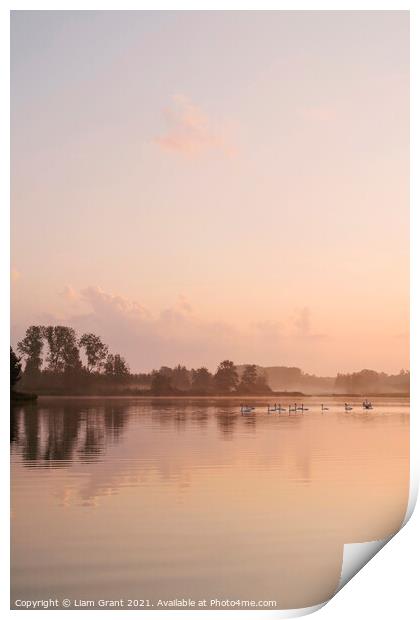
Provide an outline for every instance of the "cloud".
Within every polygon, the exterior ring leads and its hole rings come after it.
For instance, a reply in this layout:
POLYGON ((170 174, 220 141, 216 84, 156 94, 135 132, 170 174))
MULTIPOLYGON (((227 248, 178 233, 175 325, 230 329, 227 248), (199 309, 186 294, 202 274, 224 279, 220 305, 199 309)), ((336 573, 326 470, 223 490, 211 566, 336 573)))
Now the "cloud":
POLYGON ((16 341, 22 337, 27 326, 31 324, 62 324, 72 326, 80 335, 86 332, 93 332, 100 336, 112 352, 123 354, 133 371, 149 371, 162 365, 173 366, 179 363, 192 367, 206 366, 213 371, 222 359, 231 359, 237 363, 256 363, 264 365, 305 365, 308 349, 316 356, 318 348, 317 341, 324 336, 312 332, 310 321, 310 311, 306 308, 297 311, 290 320, 262 320, 247 325, 220 320, 207 319, 197 315, 193 305, 184 295, 179 295, 173 304, 155 314, 142 304, 118 294, 114 294, 92 285, 77 291, 70 285, 66 285, 60 294, 60 309, 54 314, 48 313, 36 314, 14 327, 16 341))
POLYGON ((234 153, 234 149, 228 142, 225 135, 225 131, 215 126, 201 108, 190 101, 186 96, 177 95, 172 98, 172 105, 165 112, 167 131, 154 139, 155 143, 165 150, 186 155, 192 157, 211 151, 215 151, 231 157, 234 153))
POLYGON ((80 302, 88 311, 83 311, 81 305, 80 312, 69 317, 69 322, 78 332, 93 331, 102 337, 113 351, 122 353, 128 360, 133 369, 142 369, 146 370, 163 365, 173 365, 180 363, 191 365, 215 365, 233 349, 238 350, 238 345, 241 341, 239 331, 227 323, 207 321, 196 316, 191 305, 185 297, 180 295, 174 305, 164 309, 155 316, 141 304, 121 296, 108 293, 96 286, 90 286, 80 291, 80 302))
POLYGON ((80 299, 80 295, 72 286, 67 284, 64 288, 60 293, 60 296, 65 300, 71 302, 79 301, 80 299))
POLYGON ((94 286, 89 286, 81 291, 80 296, 80 300, 90 305, 94 313, 103 316, 124 316, 133 319, 145 319, 150 315, 146 308, 137 302, 129 300, 123 296, 110 294, 104 291, 100 287, 94 286))

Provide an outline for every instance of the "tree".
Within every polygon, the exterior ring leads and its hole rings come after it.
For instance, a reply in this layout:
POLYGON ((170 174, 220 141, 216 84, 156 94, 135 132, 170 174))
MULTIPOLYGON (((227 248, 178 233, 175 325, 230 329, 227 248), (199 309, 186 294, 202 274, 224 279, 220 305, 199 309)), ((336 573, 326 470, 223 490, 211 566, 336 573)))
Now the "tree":
POLYGON ((83 367, 80 357, 80 352, 77 346, 73 346, 75 347, 70 347, 65 351, 64 356, 64 373, 76 374, 81 372, 83 367))
POLYGON ((217 389, 223 392, 230 392, 236 389, 239 381, 237 371, 235 366, 233 362, 229 360, 225 360, 219 364, 219 365, 216 373, 214 379, 217 389))
POLYGON ((242 374, 240 387, 246 391, 251 391, 256 386, 258 377, 258 373, 257 366, 254 364, 250 365, 246 365, 242 374))
POLYGON ((38 374, 40 372, 42 364, 42 354, 44 343, 43 341, 44 337, 44 328, 41 326, 36 326, 34 325, 29 327, 26 331, 25 337, 17 344, 17 349, 20 354, 25 357, 25 374, 30 375, 38 374))
POLYGON ((130 373, 128 365, 125 359, 121 355, 117 354, 108 354, 104 366, 105 374, 113 377, 120 380, 128 377, 130 373))
POLYGON ((152 374, 151 388, 151 392, 157 395, 166 394, 170 394, 173 390, 171 383, 170 377, 166 374, 159 371, 153 371, 152 374))
POLYGON ((119 378, 124 378, 130 374, 129 366, 128 365, 126 361, 121 355, 117 354, 114 357, 114 375, 119 378))
POLYGON ((202 367, 192 371, 192 389, 198 391, 202 391, 207 392, 211 390, 213 377, 206 367, 202 367))
POLYGON ((173 369, 172 374, 171 383, 172 387, 178 390, 183 391, 188 391, 191 387, 191 383, 190 374, 185 366, 178 365, 173 369))
POLYGON ((271 392, 271 389, 267 383, 267 379, 265 373, 258 372, 258 367, 254 364, 250 365, 246 365, 243 371, 240 384, 238 390, 243 393, 252 394, 257 394, 271 392))
POLYGON ((102 368, 105 360, 108 354, 108 347, 103 343, 99 337, 92 333, 87 333, 82 335, 79 341, 79 346, 85 350, 87 361, 87 368, 88 372, 94 371, 99 372, 102 368))
POLYGON ((10 384, 11 390, 20 379, 22 375, 22 369, 20 360, 15 353, 10 346, 10 384))
POLYGON ((272 390, 268 383, 267 376, 265 372, 262 372, 264 373, 258 375, 256 380, 255 387, 256 393, 263 393, 272 392, 272 390))
POLYGON ((165 366, 161 366, 161 367, 158 372, 159 372, 159 374, 163 375, 169 378, 170 380, 172 377, 173 372, 172 368, 165 366))
POLYGON ((48 344, 49 350, 47 356, 48 370, 55 373, 65 372, 64 371, 77 365, 76 360, 78 357, 78 350, 75 330, 73 328, 57 325, 59 326, 49 326, 44 328, 44 333, 48 344))

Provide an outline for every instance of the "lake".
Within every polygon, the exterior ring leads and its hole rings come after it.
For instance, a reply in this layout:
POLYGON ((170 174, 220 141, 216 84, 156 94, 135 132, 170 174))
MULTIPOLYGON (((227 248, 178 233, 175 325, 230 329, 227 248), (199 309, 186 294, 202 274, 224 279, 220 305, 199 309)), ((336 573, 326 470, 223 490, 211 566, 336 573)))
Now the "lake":
POLYGON ((322 398, 329 410, 322 412, 320 396, 303 399, 309 410, 302 413, 267 413, 267 399, 255 399, 256 412, 241 416, 239 400, 227 399, 42 398, 38 403, 13 407, 11 422, 12 524, 12 609, 17 599, 69 599, 73 608, 80 600, 91 600, 96 608, 99 600, 131 600, 154 607, 161 601, 188 598, 209 602, 214 599, 274 601, 277 608, 299 608, 323 602, 334 595, 340 576, 344 543, 380 540, 397 531, 405 515, 409 486, 409 401, 402 398, 374 398, 374 411, 363 411, 359 399, 322 398), (344 412, 344 399, 356 404, 352 411, 344 412))

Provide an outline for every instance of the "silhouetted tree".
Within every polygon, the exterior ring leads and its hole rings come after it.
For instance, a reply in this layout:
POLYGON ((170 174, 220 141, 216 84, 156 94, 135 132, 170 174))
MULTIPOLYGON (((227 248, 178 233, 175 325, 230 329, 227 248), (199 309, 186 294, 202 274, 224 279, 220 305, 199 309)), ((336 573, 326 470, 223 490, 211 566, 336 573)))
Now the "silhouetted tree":
POLYGON ((80 352, 77 346, 74 346, 65 351, 64 360, 64 373, 76 374, 82 372, 82 363, 80 357, 80 352))
POLYGON ((73 328, 58 325, 45 327, 44 332, 48 344, 49 350, 47 356, 48 370, 57 373, 63 372, 67 369, 76 366, 76 349, 78 352, 76 334, 73 328))
POLYGON ((11 390, 20 379, 22 375, 22 369, 20 360, 15 353, 10 346, 10 384, 11 390))
POLYGON ((129 368, 126 361, 121 355, 117 354, 108 354, 104 366, 105 374, 113 377, 120 380, 128 377, 130 373, 129 368))
POLYGON ((104 371, 107 376, 112 376, 114 373, 114 355, 112 354, 108 354, 104 364, 104 371))
POLYGON ((160 395, 170 394, 173 390, 171 383, 171 379, 166 373, 159 371, 152 371, 151 391, 153 394, 160 395))
POLYGON ((44 337, 44 328, 41 326, 36 326, 34 325, 27 328, 25 336, 17 345, 17 350, 25 359, 25 374, 32 376, 40 373, 42 364, 42 354, 44 343, 43 341, 44 337))
POLYGON ((171 385, 176 389, 182 391, 188 391, 191 387, 191 383, 190 374, 185 366, 178 365, 172 370, 171 385))
POLYGON ((108 347, 103 343, 99 337, 92 333, 87 333, 82 335, 79 341, 79 345, 85 350, 87 361, 87 370, 90 372, 95 371, 100 372, 101 369, 108 354, 108 347))
POLYGON ((242 393, 253 394, 266 393, 272 391, 267 382, 265 372, 259 372, 256 364, 246 365, 244 368, 238 390, 242 393))
POLYGON ((168 377, 170 380, 172 377, 173 372, 172 368, 165 366, 161 366, 161 367, 158 372, 162 375, 168 377))
POLYGON ((202 391, 207 392, 211 390, 212 386, 213 377, 206 367, 202 367, 192 371, 192 389, 198 391, 202 391))
POLYGON ((214 379, 217 389, 223 392, 230 392, 236 389, 239 381, 237 372, 236 367, 233 362, 229 360, 225 360, 219 364, 217 371, 214 377, 214 379))
POLYGON ((129 375, 130 373, 129 367, 126 361, 121 355, 117 354, 114 357, 114 375, 117 377, 124 377, 129 375))
POLYGON ((254 364, 250 365, 246 365, 242 374, 240 388, 246 391, 251 391, 256 385, 258 377, 258 373, 257 366, 254 364))

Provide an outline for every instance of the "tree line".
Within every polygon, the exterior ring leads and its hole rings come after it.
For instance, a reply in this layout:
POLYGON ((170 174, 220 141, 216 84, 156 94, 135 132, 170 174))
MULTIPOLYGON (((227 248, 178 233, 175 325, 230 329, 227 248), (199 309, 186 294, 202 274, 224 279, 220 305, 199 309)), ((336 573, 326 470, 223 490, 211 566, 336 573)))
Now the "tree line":
POLYGON ((338 373, 335 382, 335 390, 339 392, 348 393, 370 393, 393 392, 408 393, 410 388, 410 371, 402 369, 397 375, 389 375, 385 373, 367 369, 360 370, 362 371, 346 374, 342 373, 338 373))
MULTIPOLYGON (((100 337, 92 333, 85 333, 79 338, 73 328, 61 325, 47 326, 33 325, 27 328, 24 338, 17 345, 17 352, 21 357, 17 359, 18 363, 25 363, 19 386, 28 389, 45 391, 49 389, 58 390, 65 388, 85 388, 95 382, 107 380, 119 383, 124 382, 130 375, 128 364, 122 355, 111 353, 107 345, 103 343, 100 337)), ((11 349, 11 355, 15 355, 11 349)))
POLYGON ((108 346, 94 333, 84 333, 79 337, 73 328, 59 325, 53 326, 32 325, 27 329, 24 338, 16 344, 20 359, 11 348, 11 380, 15 385, 19 380, 19 387, 41 393, 105 393, 112 392, 147 393, 155 395, 172 395, 189 393, 199 395, 224 394, 261 394, 271 392, 264 373, 255 365, 247 365, 239 370, 231 360, 222 361, 213 375, 206 367, 188 370, 185 366, 179 365, 173 368, 164 366, 149 373, 131 373, 128 364, 120 353, 111 353, 108 346))
POLYGON ((270 383, 282 391, 304 387, 308 389, 321 388, 325 392, 332 391, 351 394, 378 393, 409 393, 410 373, 404 370, 394 376, 366 369, 359 372, 344 374, 338 373, 335 379, 310 376, 302 373, 299 368, 277 367, 263 368, 252 364, 237 366, 230 360, 221 361, 215 373, 204 367, 189 370, 182 364, 172 368, 165 366, 147 373, 131 373, 127 362, 121 354, 111 352, 108 346, 94 333, 84 333, 79 337, 73 328, 61 325, 49 326, 32 325, 27 329, 24 337, 17 345, 17 354, 11 349, 10 362, 11 390, 18 384, 19 389, 40 394, 105 394, 197 395, 238 394, 261 395, 271 393, 270 383))
POLYGON ((92 333, 85 333, 78 339, 74 328, 58 325, 56 326, 30 326, 26 331, 25 337, 17 344, 17 350, 25 358, 25 375, 30 376, 36 376, 42 371, 58 374, 69 374, 84 371, 90 374, 95 373, 102 373, 115 376, 127 376, 130 372, 126 360, 119 354, 113 354, 109 352, 108 346, 104 344, 98 336, 92 333), (84 366, 81 359, 81 352, 85 353, 86 363, 84 366), (47 348, 45 361, 43 355, 45 344, 47 348))
POLYGON ((150 389, 153 394, 173 394, 185 392, 208 395, 215 394, 262 394, 271 392, 271 388, 268 386, 265 374, 260 372, 255 364, 246 365, 240 374, 237 367, 232 360, 224 360, 219 364, 214 375, 205 367, 189 370, 184 366, 179 365, 174 368, 163 366, 157 371, 152 371, 150 389))

